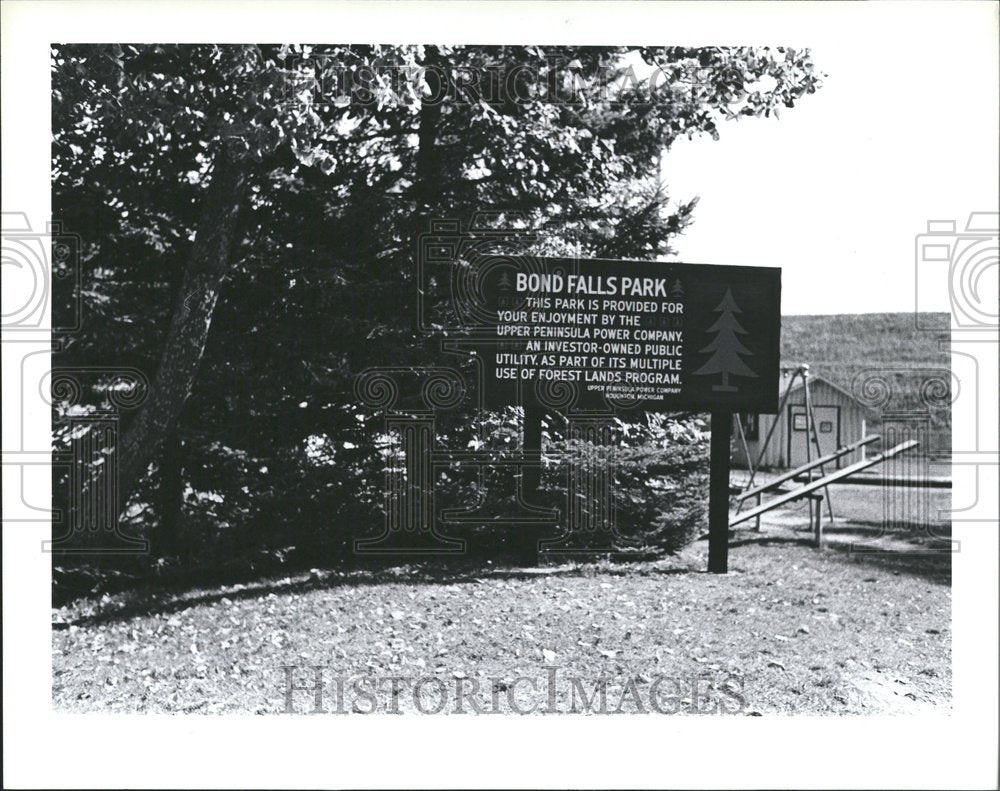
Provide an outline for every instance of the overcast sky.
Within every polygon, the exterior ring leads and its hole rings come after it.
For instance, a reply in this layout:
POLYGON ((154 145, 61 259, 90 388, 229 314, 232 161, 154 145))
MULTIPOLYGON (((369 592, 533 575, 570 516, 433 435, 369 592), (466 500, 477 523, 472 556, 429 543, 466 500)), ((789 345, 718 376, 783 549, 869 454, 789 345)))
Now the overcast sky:
MULTIPOLYGON (((680 140, 663 158, 663 174, 673 198, 701 197, 692 228, 675 243, 682 261, 783 267, 783 313, 802 314, 908 311, 914 308, 915 235, 925 230, 927 220, 955 219, 962 230, 970 211, 997 211, 998 136, 997 51, 996 4, 980 3, 968 10, 957 8, 947 16, 914 14, 905 30, 894 21, 811 45, 816 67, 829 75, 823 87, 774 119, 748 119, 721 125, 721 139, 680 140)), ((921 289, 922 307, 948 311, 946 283, 939 277, 933 290, 921 289)), ((997 295, 997 265, 993 265, 979 283, 982 293, 997 295)))

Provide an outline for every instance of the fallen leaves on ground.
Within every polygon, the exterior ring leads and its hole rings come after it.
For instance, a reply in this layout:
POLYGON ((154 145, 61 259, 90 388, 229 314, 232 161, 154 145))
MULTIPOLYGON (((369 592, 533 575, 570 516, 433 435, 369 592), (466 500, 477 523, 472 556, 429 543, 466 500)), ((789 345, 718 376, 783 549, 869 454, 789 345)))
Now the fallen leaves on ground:
MULTIPOLYGON (((648 685, 659 677, 741 679, 746 713, 869 713, 914 711, 950 705, 950 587, 936 579, 793 544, 770 546, 752 543, 732 549, 728 576, 703 574, 704 543, 674 560, 647 563, 582 565, 448 576, 404 568, 354 579, 335 572, 311 573, 257 586, 230 586, 151 606, 149 612, 132 616, 114 613, 115 601, 79 602, 53 613, 53 697, 56 708, 93 711, 278 713, 285 709, 288 666, 300 677, 317 666, 330 678, 435 676, 507 695, 518 677, 544 678, 548 668, 590 682, 602 676, 619 685, 648 685)), ((297 711, 309 710, 309 692, 296 692, 297 711)), ((517 695, 545 696, 521 684, 517 695)))

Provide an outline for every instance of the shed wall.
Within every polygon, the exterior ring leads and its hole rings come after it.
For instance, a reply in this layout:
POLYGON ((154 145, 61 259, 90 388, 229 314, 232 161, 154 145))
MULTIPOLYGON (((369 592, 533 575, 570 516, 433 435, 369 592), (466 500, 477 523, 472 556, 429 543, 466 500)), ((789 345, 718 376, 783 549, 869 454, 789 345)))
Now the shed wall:
MULTIPOLYGON (((758 415, 758 438, 754 440, 748 439, 747 444, 752 462, 756 463, 768 433, 774 424, 773 432, 764 455, 760 462, 761 468, 786 469, 789 465, 789 444, 790 424, 789 415, 791 406, 805 406, 804 388, 799 387, 791 393, 782 415, 758 415)), ((813 406, 835 406, 840 408, 840 419, 838 447, 858 441, 863 437, 865 429, 866 411, 858 402, 823 380, 813 379, 810 383, 810 396, 813 406)), ((748 464, 738 430, 734 433, 733 466, 746 468, 748 464)), ((842 467, 862 459, 863 450, 858 450, 841 458, 837 466, 842 467)))

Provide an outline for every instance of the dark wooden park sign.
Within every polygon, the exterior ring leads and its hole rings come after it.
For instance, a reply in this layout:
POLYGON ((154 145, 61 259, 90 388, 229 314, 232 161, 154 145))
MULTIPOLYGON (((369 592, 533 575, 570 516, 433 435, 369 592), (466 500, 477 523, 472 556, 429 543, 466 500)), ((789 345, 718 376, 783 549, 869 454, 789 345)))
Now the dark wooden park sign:
POLYGON ((576 410, 600 409, 665 411, 685 408, 712 413, 709 571, 723 572, 727 570, 729 451, 733 412, 776 413, 779 403, 780 269, 623 260, 571 259, 497 256, 479 259, 480 271, 469 272, 479 306, 472 332, 482 343, 485 402, 490 405, 523 404, 525 408, 525 450, 537 450, 541 440, 541 408, 530 394, 545 390, 576 410))
POLYGON ((519 403, 516 396, 528 386, 563 385, 574 392, 575 404, 655 410, 686 409, 715 412, 776 412, 778 403, 780 320, 780 269, 619 260, 502 259, 479 280, 487 314, 493 318, 478 329, 491 337, 484 347, 487 401, 496 404, 519 403))

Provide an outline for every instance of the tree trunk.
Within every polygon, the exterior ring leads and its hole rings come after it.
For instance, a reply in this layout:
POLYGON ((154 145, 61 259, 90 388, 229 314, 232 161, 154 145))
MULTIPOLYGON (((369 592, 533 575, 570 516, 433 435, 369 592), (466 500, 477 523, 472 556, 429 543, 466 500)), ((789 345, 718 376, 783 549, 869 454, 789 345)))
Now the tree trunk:
POLYGON ((414 190, 416 205, 415 217, 417 233, 427 231, 428 214, 432 209, 441 187, 442 175, 437 169, 437 157, 436 144, 442 113, 443 98, 446 93, 447 79, 444 61, 437 47, 429 45, 425 49, 424 65, 426 69, 424 76, 431 96, 422 100, 419 118, 414 190))
POLYGON ((194 244, 174 310, 159 368, 145 404, 125 433, 117 453, 117 487, 119 512, 123 511, 167 433, 171 429, 192 389, 204 350, 222 281, 230 266, 230 253, 247 177, 247 161, 225 143, 218 150, 210 183, 206 194, 194 244))
POLYGON ((184 499, 183 453, 183 442, 175 432, 170 432, 163 444, 159 468, 159 521, 158 542, 153 548, 157 555, 163 558, 177 555, 181 549, 182 545, 180 534, 184 499))

